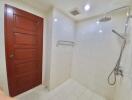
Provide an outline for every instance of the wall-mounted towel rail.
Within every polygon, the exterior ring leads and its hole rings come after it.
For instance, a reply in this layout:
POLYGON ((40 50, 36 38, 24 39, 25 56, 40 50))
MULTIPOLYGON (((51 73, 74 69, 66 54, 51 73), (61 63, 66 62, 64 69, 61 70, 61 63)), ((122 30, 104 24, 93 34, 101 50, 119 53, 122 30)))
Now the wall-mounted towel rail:
POLYGON ((69 46, 74 46, 75 44, 75 42, 71 41, 66 41, 61 40, 57 41, 57 42, 56 46, 62 45, 69 46))

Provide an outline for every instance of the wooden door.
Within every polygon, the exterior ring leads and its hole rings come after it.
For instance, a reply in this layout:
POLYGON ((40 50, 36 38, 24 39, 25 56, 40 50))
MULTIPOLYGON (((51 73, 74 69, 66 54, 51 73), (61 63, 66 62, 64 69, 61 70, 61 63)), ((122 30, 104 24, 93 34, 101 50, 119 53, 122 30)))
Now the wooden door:
POLYGON ((5 5, 5 37, 6 51, 7 71, 8 77, 8 81, 9 91, 11 96, 15 96, 32 88, 41 84, 42 82, 42 51, 43 31, 43 19, 30 13, 26 12, 11 6, 7 5, 5 5))

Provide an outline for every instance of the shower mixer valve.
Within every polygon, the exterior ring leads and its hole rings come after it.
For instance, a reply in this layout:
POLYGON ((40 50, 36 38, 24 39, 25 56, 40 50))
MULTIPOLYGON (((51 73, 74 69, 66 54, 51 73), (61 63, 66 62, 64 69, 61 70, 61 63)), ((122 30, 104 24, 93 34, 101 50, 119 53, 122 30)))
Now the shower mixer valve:
POLYGON ((122 71, 121 67, 117 68, 115 68, 115 71, 116 75, 121 75, 119 76, 123 77, 123 69, 122 71))

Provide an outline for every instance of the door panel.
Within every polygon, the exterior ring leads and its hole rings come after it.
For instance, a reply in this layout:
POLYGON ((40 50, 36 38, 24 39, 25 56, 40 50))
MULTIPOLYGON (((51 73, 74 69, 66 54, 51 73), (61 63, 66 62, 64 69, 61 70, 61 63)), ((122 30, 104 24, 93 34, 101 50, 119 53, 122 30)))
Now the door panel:
POLYGON ((31 61, 31 63, 29 60, 28 62, 16 64, 15 69, 15 71, 16 75, 17 75, 25 73, 29 73, 29 72, 37 70, 36 63, 31 61), (26 67, 26 68, 25 69, 25 67, 26 67))
POLYGON ((20 49, 15 48, 14 52, 15 51, 14 53, 15 57, 14 56, 15 60, 26 60, 31 59, 36 57, 36 52, 38 52, 34 49, 26 49, 18 48, 20 49))
POLYGON ((35 25, 34 21, 22 16, 18 15, 14 15, 14 19, 15 27, 21 28, 25 30, 35 31, 36 28, 35 25), (30 27, 29 28, 29 26, 30 26, 30 27))
POLYGON ((30 13, 26 12, 11 6, 7 5, 5 5, 5 35, 6 53, 7 69, 8 79, 9 91, 11 96, 15 96, 32 88, 41 84, 42 82, 42 55, 43 29, 43 19, 30 13))
POLYGON ((36 74, 38 73, 29 73, 31 74, 26 74, 21 76, 17 76, 16 79, 16 91, 17 93, 21 93, 21 91, 26 91, 28 87, 29 88, 32 88, 38 85, 39 84, 41 83, 38 82, 39 76, 36 74))
POLYGON ((35 45, 36 41, 36 37, 32 35, 28 34, 15 33, 14 36, 15 34, 15 43, 17 44, 30 45, 35 45))

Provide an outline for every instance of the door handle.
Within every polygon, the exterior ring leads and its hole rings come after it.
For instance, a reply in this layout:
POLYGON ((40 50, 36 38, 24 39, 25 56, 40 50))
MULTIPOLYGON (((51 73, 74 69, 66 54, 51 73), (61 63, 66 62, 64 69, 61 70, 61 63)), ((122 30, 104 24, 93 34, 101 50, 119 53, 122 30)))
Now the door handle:
POLYGON ((9 57, 12 59, 13 57, 14 59, 14 54, 11 54, 9 57))

